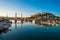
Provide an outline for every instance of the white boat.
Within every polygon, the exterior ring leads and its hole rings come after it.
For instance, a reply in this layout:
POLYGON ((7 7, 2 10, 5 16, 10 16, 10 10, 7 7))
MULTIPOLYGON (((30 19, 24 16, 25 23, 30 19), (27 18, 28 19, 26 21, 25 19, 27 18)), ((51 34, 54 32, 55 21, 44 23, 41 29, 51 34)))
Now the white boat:
POLYGON ((5 28, 9 28, 11 25, 13 23, 8 20, 7 21, 5 20, 0 20, 0 30, 4 29, 5 28))

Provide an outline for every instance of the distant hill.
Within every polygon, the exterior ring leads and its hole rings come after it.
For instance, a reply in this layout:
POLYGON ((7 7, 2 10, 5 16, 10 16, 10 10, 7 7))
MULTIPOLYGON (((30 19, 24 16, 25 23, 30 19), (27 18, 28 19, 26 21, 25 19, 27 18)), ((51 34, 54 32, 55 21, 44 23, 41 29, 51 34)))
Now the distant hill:
POLYGON ((53 19, 60 19, 60 17, 54 15, 54 14, 46 12, 41 12, 43 13, 38 13, 30 16, 32 17, 30 18, 35 19, 41 18, 44 19, 42 18, 53 19))

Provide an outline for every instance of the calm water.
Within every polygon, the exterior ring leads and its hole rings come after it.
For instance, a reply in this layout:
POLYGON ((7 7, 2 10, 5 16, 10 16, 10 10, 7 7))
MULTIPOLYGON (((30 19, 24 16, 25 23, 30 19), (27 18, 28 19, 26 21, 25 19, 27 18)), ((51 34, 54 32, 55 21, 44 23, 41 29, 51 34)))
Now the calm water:
POLYGON ((2 32, 0 35, 0 40, 41 40, 39 39, 44 40, 49 40, 53 39, 51 40, 59 39, 60 37, 60 27, 58 26, 40 26, 30 23, 25 23, 21 24, 15 24, 17 25, 13 24, 12 25, 6 32, 2 32))

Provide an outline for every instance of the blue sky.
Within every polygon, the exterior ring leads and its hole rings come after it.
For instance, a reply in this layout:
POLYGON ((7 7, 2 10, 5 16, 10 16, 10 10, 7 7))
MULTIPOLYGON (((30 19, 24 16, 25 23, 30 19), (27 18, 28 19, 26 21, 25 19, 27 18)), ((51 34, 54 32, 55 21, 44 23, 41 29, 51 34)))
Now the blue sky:
POLYGON ((16 12, 19 17, 22 13, 23 16, 32 16, 30 15, 35 14, 39 12, 48 12, 52 13, 57 16, 60 16, 60 0, 0 0, 0 16, 6 16, 8 13, 8 16, 14 16, 14 15, 16 12))

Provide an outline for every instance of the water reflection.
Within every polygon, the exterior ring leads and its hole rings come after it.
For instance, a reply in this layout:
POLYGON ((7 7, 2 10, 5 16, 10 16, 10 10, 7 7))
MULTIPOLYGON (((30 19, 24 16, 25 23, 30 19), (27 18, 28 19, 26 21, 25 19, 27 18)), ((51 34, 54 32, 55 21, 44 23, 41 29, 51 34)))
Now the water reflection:
POLYGON ((17 23, 15 23, 15 29, 17 29, 17 23))
POLYGON ((3 34, 3 33, 7 33, 7 32, 12 30, 8 28, 12 27, 11 26, 11 24, 7 25, 0 26, 0 38, 2 39, 4 35, 3 34), (3 26, 4 26, 4 27, 3 28, 3 26))
POLYGON ((23 22, 21 22, 21 27, 22 29, 23 22))
POLYGON ((16 22, 18 23, 14 23, 15 27, 15 29, 16 31, 19 24, 22 29, 23 22, 16 22))
POLYGON ((34 23, 34 22, 32 23, 32 22, 25 22, 25 23, 23 22, 21 23, 21 22, 19 23, 12 24, 12 26, 10 27, 10 29, 9 29, 9 27, 8 28, 4 28, 3 30, 0 30, 0 37, 2 40, 6 39, 6 40, 21 40, 22 39, 23 40, 23 39, 26 40, 27 39, 29 40, 30 39, 31 40, 31 39, 36 39, 37 40, 38 39, 52 38, 53 37, 55 38, 57 34, 60 37, 60 27, 56 27, 56 26, 43 26, 43 25, 41 26, 41 25, 38 25, 34 23), (7 36, 1 33, 7 33, 7 36), (11 31, 11 32, 8 32, 8 31, 11 31), (10 29, 12 29, 10 30, 10 29), (12 30, 12 31, 11 30, 12 30), (8 32, 8 33, 7 32, 8 32))

